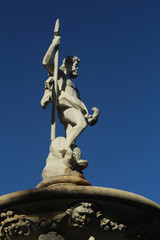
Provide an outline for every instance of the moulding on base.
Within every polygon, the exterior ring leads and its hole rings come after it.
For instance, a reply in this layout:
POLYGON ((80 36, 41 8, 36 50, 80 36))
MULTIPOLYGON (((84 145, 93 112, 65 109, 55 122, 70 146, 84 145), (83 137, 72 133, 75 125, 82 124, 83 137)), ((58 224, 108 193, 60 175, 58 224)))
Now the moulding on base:
POLYGON ((156 239, 160 234, 160 206, 150 200, 136 194, 131 193, 119 190, 99 187, 85 186, 76 186, 68 184, 60 185, 57 184, 50 187, 38 188, 9 194, 0 197, 0 207, 1 211, 0 216, 0 240, 19 240, 74 240, 102 240, 106 239, 111 240, 145 240, 156 239))

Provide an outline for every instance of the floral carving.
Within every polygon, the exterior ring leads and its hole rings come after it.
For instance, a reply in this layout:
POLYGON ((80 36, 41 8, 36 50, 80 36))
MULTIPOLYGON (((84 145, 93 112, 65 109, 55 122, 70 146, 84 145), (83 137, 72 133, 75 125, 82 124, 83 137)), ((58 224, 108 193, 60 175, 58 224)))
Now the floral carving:
POLYGON ((100 222, 100 227, 104 229, 102 230, 108 231, 112 231, 117 230, 121 231, 126 229, 126 226, 122 224, 118 224, 117 222, 114 222, 109 219, 105 218, 102 218, 100 222))
MULTIPOLYGON (((99 210, 95 204, 87 202, 81 202, 63 212, 55 214, 55 213, 44 216, 28 216, 17 213, 19 212, 10 211, 4 212, 0 214, 0 240, 6 240, 13 236, 24 236, 29 235, 31 231, 40 231, 41 235, 40 234, 39 240, 65 240, 62 236, 57 234, 55 231, 61 233, 61 229, 65 226, 71 228, 84 228, 90 225, 92 230, 94 229, 94 225, 99 227, 99 231, 121 232, 125 238, 130 240, 139 239, 145 239, 147 227, 150 223, 151 219, 145 218, 135 219, 134 221, 126 223, 126 225, 116 222, 112 219, 106 218, 99 210), (47 234, 42 234, 42 233, 50 232, 47 234)), ((89 240, 95 239, 92 235, 89 240)))
POLYGON ((5 213, 1 213, 0 216, 0 239, 5 240, 7 235, 11 236, 14 235, 29 235, 30 233, 30 231, 31 221, 24 216, 25 215, 20 215, 16 214, 12 211, 8 211, 5 213))
POLYGON ((41 234, 38 239, 39 240, 66 240, 60 235, 56 233, 58 232, 52 232, 54 231, 50 232, 46 234, 41 234))
POLYGON ((57 227, 56 223, 53 219, 49 218, 45 218, 33 217, 19 214, 12 211, 8 211, 0 214, 0 240, 7 240, 7 235, 10 236, 17 236, 24 235, 22 236, 29 235, 31 231, 33 229, 33 225, 35 229, 46 229, 53 230, 57 227))
POLYGON ((101 228, 106 231, 112 231, 116 230, 121 231, 127 229, 125 228, 127 227, 122 224, 118 224, 118 223, 104 217, 103 215, 93 203, 84 202, 80 202, 82 203, 76 205, 73 207, 69 209, 67 209, 66 213, 71 216, 71 222, 74 227, 78 227, 80 228, 85 226, 91 223, 92 222, 97 220, 99 223, 100 228, 101 228))

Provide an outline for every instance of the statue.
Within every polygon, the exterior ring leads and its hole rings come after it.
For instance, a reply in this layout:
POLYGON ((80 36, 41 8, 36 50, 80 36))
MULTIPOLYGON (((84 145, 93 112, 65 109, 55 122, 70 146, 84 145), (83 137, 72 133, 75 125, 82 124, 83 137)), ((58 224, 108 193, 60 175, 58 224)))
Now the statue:
POLYGON ((54 38, 45 55, 43 60, 43 64, 48 72, 48 78, 45 82, 44 96, 42 97, 41 104, 45 110, 49 104, 52 103, 52 114, 51 137, 51 141, 50 152, 48 157, 46 166, 43 171, 42 175, 44 180, 50 178, 54 176, 67 175, 77 175, 74 173, 79 173, 88 166, 88 160, 81 160, 81 152, 75 143, 76 139, 87 126, 88 125, 93 126, 97 121, 99 114, 98 108, 91 108, 94 112, 93 115, 90 115, 85 105, 80 98, 78 90, 71 79, 77 78, 78 74, 78 66, 80 59, 74 55, 70 55, 65 58, 60 68, 58 68, 59 47, 60 43, 59 28, 59 20, 57 20, 54 31, 54 38), (57 137, 57 139, 55 135, 56 115, 56 111, 61 122, 65 128, 65 137, 57 137), (53 54, 55 50, 55 57, 53 61, 53 54))

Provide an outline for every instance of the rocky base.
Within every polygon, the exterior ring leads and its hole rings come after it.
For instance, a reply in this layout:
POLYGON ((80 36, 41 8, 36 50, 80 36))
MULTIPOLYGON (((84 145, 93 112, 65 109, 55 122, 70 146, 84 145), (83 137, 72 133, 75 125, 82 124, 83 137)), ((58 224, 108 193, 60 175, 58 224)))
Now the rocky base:
POLYGON ((72 144, 71 147, 69 147, 63 151, 62 150, 65 144, 66 139, 63 137, 59 137, 52 141, 51 140, 50 150, 49 154, 46 160, 46 165, 43 170, 42 175, 43 181, 41 185, 42 186, 48 186, 57 183, 67 183, 67 177, 68 179, 68 183, 74 183, 78 185, 91 185, 84 179, 82 171, 83 170, 88 166, 88 161, 86 160, 82 160, 81 157, 81 151, 77 146, 76 144, 72 144), (69 178, 70 175, 73 178, 69 178), (54 182, 54 178, 56 179, 54 182), (48 183, 51 182, 50 184, 48 183))
POLYGON ((55 176, 44 180, 40 183, 38 184, 36 188, 40 188, 45 187, 52 186, 56 184, 65 184, 80 185, 91 186, 91 184, 86 180, 85 179, 82 174, 79 174, 79 176, 69 176, 65 175, 55 176))

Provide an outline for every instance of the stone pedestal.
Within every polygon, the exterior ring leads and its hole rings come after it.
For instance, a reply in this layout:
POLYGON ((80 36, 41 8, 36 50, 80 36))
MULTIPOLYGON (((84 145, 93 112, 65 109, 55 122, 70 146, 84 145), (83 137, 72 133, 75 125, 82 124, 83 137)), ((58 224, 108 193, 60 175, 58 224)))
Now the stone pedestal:
POLYGON ((138 195, 131 193, 114 189, 89 186, 76 186, 69 184, 59 184, 48 187, 33 189, 9 194, 0 197, 0 239, 3 240, 57 240, 125 240, 137 240, 141 239, 145 240, 158 239, 160 235, 160 206, 150 200, 138 195))

